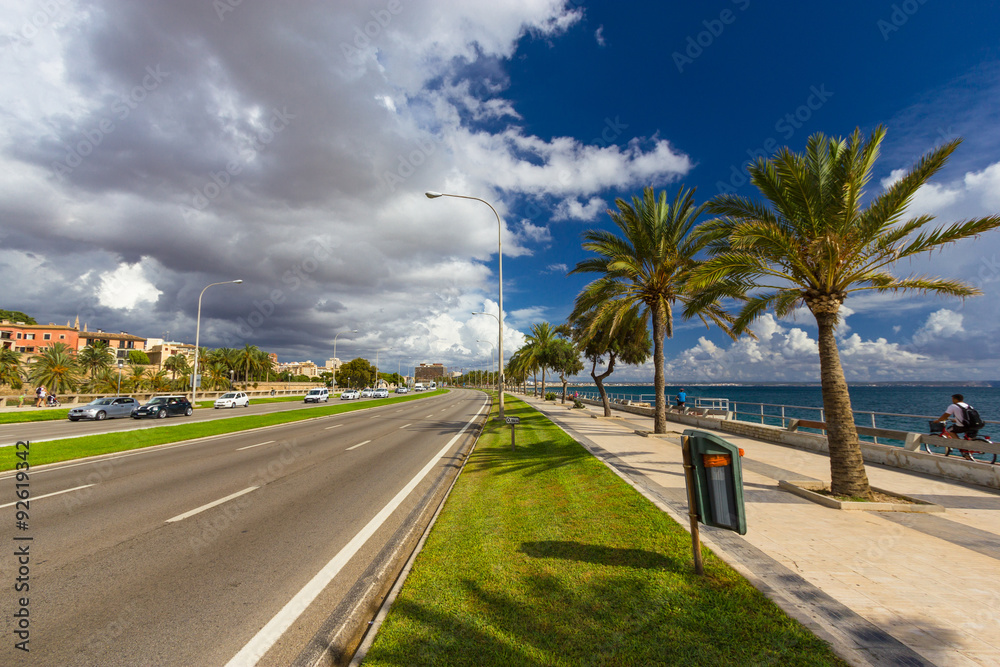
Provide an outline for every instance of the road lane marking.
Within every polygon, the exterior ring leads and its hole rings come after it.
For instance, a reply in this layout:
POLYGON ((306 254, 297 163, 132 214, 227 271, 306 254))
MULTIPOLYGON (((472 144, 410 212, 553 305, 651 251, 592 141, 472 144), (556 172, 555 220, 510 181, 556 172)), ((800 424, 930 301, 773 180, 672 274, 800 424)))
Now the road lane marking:
POLYGON ((400 410, 397 410, 394 412, 398 413, 403 411, 401 408, 400 410))
POLYGON ((227 663, 226 667, 244 667, 255 664, 264 656, 342 569, 399 506, 413 490, 431 471, 452 446, 472 425, 486 406, 485 402, 472 418, 396 495, 340 551, 227 663))
POLYGON ((180 521, 224 503, 257 489, 260 486, 253 486, 225 497, 192 510, 176 516, 166 521, 167 523, 180 521))
POLYGON ((409 423, 404 425, 403 425, 399 427, 400 429, 405 428, 411 425, 411 423, 409 423))
POLYGON ((329 430, 335 428, 337 428, 343 426, 343 424, 335 424, 335 425, 328 427, 327 427, 323 430, 329 430))
MULTIPOLYGON (((88 484, 68 489, 39 496, 32 496, 29 500, 36 501, 45 498, 58 495, 75 491, 92 486, 95 484, 88 484)), ((0 508, 6 508, 14 505, 19 501, 15 501, 7 504, 0 505, 0 508)))
POLYGON ((371 442, 371 440, 367 440, 348 448, 347 447, 346 451, 349 451, 360 447, 371 442))
POLYGON ((424 418, 430 418, 434 417, 434 414, 429 414, 431 415, 428 415, 424 418))
POLYGON ((235 451, 240 451, 252 448, 274 443, 275 441, 271 440, 273 441, 268 441, 261 443, 249 446, 239 448, 235 451))

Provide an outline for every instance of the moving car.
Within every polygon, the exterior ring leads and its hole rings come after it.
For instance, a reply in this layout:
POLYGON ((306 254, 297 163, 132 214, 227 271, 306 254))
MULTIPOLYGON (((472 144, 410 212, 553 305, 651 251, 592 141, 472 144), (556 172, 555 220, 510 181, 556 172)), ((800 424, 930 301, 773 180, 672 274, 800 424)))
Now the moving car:
POLYGON ((189 416, 193 413, 193 406, 185 396, 160 396, 153 398, 147 403, 132 410, 131 417, 137 419, 146 417, 165 418, 168 416, 178 416, 182 415, 189 416))
POLYGON ((374 390, 370 388, 366 388, 361 391, 360 397, 365 398, 369 398, 373 397, 374 390))
POLYGON ((245 407, 249 407, 250 401, 247 394, 243 392, 228 392, 214 401, 214 409, 225 408, 234 408, 240 406, 245 407))
POLYGON ((71 408, 68 413, 69 420, 74 422, 83 419, 102 420, 108 418, 128 417, 139 404, 133 397, 113 397, 98 398, 85 405, 71 408))
POLYGON ((304 399, 305 403, 313 402, 317 403, 321 401, 325 402, 329 402, 329 390, 326 388, 315 388, 309 390, 304 399))
POLYGON ((401 386, 396 388, 395 393, 399 394, 403 394, 408 393, 408 388, 403 386, 401 386))
POLYGON ((389 393, 387 388, 380 388, 374 390, 373 395, 374 398, 389 398, 389 393))
POLYGON ((343 392, 340 396, 340 400, 356 400, 360 398, 360 395, 358 391, 353 389, 348 389, 343 392))

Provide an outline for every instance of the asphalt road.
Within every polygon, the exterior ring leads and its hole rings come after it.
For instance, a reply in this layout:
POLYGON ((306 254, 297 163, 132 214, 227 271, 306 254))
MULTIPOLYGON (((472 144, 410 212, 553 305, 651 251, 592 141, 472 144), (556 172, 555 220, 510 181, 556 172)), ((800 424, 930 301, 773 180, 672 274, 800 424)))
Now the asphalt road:
POLYGON ((96 460, 55 464, 30 470, 31 501, 27 531, 15 531, 15 473, 0 474, 0 523, 5 542, 0 554, 0 581, 4 628, 0 664, 65 665, 310 665, 374 581, 374 573, 424 504, 454 476, 476 432, 472 422, 484 419, 486 400, 481 393, 459 389, 449 394, 264 429, 110 455, 96 460), (18 596, 30 599, 30 656, 14 649, 18 596), (13 592, 20 565, 14 550, 29 547, 30 591, 13 592))
MULTIPOLYGON (((120 418, 97 421, 90 420, 71 422, 67 419, 55 421, 31 422, 0 425, 0 447, 12 445, 19 440, 39 441, 128 430, 132 430, 235 417, 257 414, 263 414, 314 407, 338 403, 351 404, 359 401, 342 401, 333 398, 327 403, 305 403, 301 400, 270 403, 254 403, 252 398, 249 408, 197 408, 191 416, 170 417, 162 420, 153 418, 142 419, 120 418)), ((373 399, 359 399, 363 402, 373 399)))

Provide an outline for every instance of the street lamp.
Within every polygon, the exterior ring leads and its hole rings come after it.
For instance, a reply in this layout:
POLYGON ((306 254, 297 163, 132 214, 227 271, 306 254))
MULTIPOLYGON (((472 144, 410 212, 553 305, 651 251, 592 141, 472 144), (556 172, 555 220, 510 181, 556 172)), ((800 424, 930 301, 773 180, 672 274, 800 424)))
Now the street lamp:
POLYGON ((481 342, 489 344, 491 347, 490 365, 493 372, 495 372, 494 357, 494 349, 497 347, 490 341, 488 341, 477 339, 477 342, 481 342))
POLYGON ((196 340, 194 356, 194 364, 192 380, 192 405, 196 405, 196 398, 198 375, 198 364, 200 348, 200 319, 202 298, 206 290, 211 286, 227 284, 242 284, 242 278, 237 280, 218 282, 207 285, 201 292, 199 297, 196 326, 196 340))
POLYGON ((502 245, 501 240, 502 224, 498 214, 494 207, 485 200, 476 197, 427 191, 425 194, 428 198, 433 199, 444 196, 448 197, 468 199, 479 201, 489 206, 494 213, 498 223, 498 262, 499 296, 498 338, 499 342, 498 354, 499 366, 498 380, 499 414, 500 419, 504 419, 503 368, 503 294, 502 261, 502 245))
MULTIPOLYGON (((338 332, 335 336, 334 341, 334 360, 337 361, 337 353, 336 351, 337 339, 342 332, 338 332)), ((336 391, 336 369, 334 369, 333 387, 336 391)), ((351 333, 357 333, 359 330, 351 330, 351 333)))
POLYGON ((122 359, 118 359, 117 363, 119 372, 118 381, 118 388, 115 396, 120 395, 121 377, 122 372, 123 364, 124 363, 122 359))
POLYGON ((376 351, 376 363, 375 386, 376 390, 379 386, 378 367, 379 369, 378 356, 380 351, 384 350, 388 351, 394 349, 391 347, 386 348, 378 348, 376 351))

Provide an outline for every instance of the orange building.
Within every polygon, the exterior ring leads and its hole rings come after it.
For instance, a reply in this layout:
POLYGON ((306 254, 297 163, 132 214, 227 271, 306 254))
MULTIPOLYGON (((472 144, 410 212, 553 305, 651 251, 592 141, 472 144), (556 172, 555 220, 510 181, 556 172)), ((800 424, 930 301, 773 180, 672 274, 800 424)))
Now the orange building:
POLYGON ((0 320, 0 347, 16 351, 25 355, 25 360, 29 359, 43 350, 59 342, 64 343, 72 349, 78 349, 79 332, 68 324, 63 326, 52 323, 45 325, 17 323, 13 323, 8 320, 0 320))

